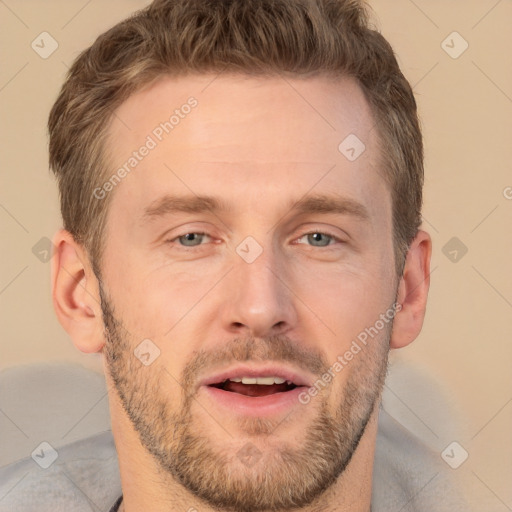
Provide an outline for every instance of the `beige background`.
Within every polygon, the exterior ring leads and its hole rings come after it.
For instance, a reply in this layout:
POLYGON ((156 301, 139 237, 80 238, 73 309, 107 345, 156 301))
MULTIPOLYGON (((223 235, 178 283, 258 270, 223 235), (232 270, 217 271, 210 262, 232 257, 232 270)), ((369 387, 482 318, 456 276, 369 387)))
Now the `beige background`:
MULTIPOLYGON (((501 512, 512 509, 512 371, 512 283, 511 272, 512 250, 512 69, 510 65, 512 8, 511 0, 371 0, 380 28, 394 47, 403 70, 414 87, 424 127, 426 162, 424 226, 433 237, 432 280, 428 311, 422 334, 410 347, 394 352, 384 402, 394 416, 439 453, 454 440, 470 453, 468 460, 455 471, 475 503, 485 503, 480 510, 501 512), (453 263, 442 249, 453 236, 467 247, 467 253, 453 263), (466 52, 453 59, 467 41, 466 52)), ((2 332, 0 368, 41 361, 72 361, 101 372, 100 356, 79 353, 57 322, 50 302, 50 264, 40 261, 33 252, 42 238, 51 238, 60 223, 56 185, 47 168, 46 120, 70 63, 96 36, 130 13, 146 4, 145 0, 78 1, 0 0, 0 67, 1 149, 0 223, 3 243, 0 276, 0 305, 2 332), (47 60, 40 57, 30 45, 45 30, 58 42, 58 48, 47 60)))

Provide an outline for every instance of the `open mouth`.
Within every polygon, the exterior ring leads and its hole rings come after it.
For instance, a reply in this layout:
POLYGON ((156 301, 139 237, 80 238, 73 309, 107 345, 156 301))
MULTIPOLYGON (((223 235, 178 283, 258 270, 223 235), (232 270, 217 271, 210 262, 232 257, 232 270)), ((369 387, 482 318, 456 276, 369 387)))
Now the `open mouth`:
POLYGON ((284 393, 295 389, 297 386, 290 381, 286 381, 280 378, 274 377, 252 378, 253 377, 245 378, 241 378, 227 379, 220 383, 210 384, 210 387, 214 387, 228 392, 237 393, 246 396, 255 397, 259 397, 271 395, 278 393, 284 393))

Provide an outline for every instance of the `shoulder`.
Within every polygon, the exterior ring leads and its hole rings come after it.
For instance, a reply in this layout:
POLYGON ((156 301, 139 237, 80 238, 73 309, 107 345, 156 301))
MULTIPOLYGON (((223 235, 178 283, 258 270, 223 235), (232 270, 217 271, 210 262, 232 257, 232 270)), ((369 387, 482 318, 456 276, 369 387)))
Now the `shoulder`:
POLYGON ((458 487, 451 468, 441 459, 440 455, 432 450, 388 414, 382 407, 379 414, 379 426, 376 445, 373 476, 372 512, 432 512, 467 512, 471 510, 458 487))
POLYGON ((49 363, 48 364, 26 365, 5 369, 0 374, 0 429, 2 433, 2 448, 0 457, 0 512, 29 512, 91 511, 108 511, 121 492, 117 454, 112 436, 104 376, 77 365, 49 363))
POLYGON ((0 512, 25 511, 54 512, 69 511, 71 506, 73 511, 108 510, 120 495, 121 489, 117 456, 111 432, 107 431, 58 448, 54 448, 44 445, 31 456, 0 468, 0 512))

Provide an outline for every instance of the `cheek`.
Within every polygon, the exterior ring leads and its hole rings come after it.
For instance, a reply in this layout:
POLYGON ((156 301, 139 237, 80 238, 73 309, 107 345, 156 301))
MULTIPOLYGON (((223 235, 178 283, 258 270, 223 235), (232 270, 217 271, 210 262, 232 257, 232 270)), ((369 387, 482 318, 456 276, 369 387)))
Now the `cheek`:
MULTIPOLYGON (((186 317, 188 313, 207 291, 211 286, 210 281, 214 282, 214 276, 212 272, 184 272, 177 263, 167 261, 154 270, 148 271, 148 262, 141 257, 125 257, 121 255, 115 258, 111 257, 105 265, 105 274, 108 278, 108 286, 110 294, 116 306, 116 315, 124 320, 128 329, 139 337, 161 337, 166 335, 181 319, 186 317)), ((112 243, 110 254, 115 254, 115 247, 112 243)))
POLYGON ((313 278, 303 279, 301 291, 296 294, 303 298, 309 309, 315 313, 313 320, 315 326, 309 330, 310 336, 318 344, 325 356, 331 375, 323 375, 329 381, 326 392, 331 407, 337 407, 342 396, 344 396, 347 385, 351 382, 358 387, 370 382, 373 374, 379 374, 380 364, 387 351, 387 338, 392 320, 380 321, 381 314, 389 313, 389 308, 393 302, 393 285, 378 266, 374 272, 349 272, 345 270, 337 273, 330 272, 326 273, 316 272, 313 278))
POLYGON ((340 349, 363 329, 374 323, 381 313, 385 312, 391 303, 389 302, 392 295, 390 280, 377 269, 372 272, 367 269, 350 269, 346 267, 340 268, 336 271, 331 268, 322 269, 318 268, 313 271, 303 271, 296 274, 293 289, 296 294, 307 306, 320 323, 324 325, 333 342, 330 346, 340 349))
POLYGON ((213 300, 213 293, 209 295, 218 279, 217 272, 213 269, 207 272, 184 272, 170 266, 151 273, 135 272, 137 265, 125 266, 127 270, 114 281, 114 275, 110 286, 115 291, 112 298, 116 306, 116 316, 123 324, 130 335, 130 349, 131 353, 145 340, 149 339, 157 348, 158 357, 154 364, 165 369, 160 386, 174 393, 180 391, 179 383, 183 369, 190 359, 191 341, 208 339, 200 335, 201 326, 205 324, 203 315, 209 301, 213 300))

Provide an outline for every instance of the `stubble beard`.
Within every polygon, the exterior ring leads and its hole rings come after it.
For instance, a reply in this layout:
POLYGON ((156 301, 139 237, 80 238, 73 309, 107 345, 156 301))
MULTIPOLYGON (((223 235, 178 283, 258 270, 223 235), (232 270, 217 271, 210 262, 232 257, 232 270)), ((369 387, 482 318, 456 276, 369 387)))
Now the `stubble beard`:
MULTIPOLYGON (((242 418, 234 425, 230 424, 228 431, 245 433, 250 440, 229 439, 230 445, 216 446, 193 414, 192 407, 196 399, 195 394, 185 392, 196 381, 198 368, 210 365, 214 357, 197 357, 186 366, 181 377, 181 407, 174 411, 169 395, 160 392, 162 383, 175 380, 164 367, 154 363, 146 368, 133 354, 136 343, 122 326, 100 285, 106 340, 104 355, 107 369, 114 384, 121 404, 146 450, 153 455, 163 480, 171 478, 209 506, 232 512, 284 511, 311 505, 342 475, 356 450, 374 410, 379 404, 387 370, 391 321, 381 338, 372 340, 372 346, 365 347, 350 363, 350 374, 334 415, 329 410, 326 393, 315 396, 318 415, 304 429, 304 441, 277 444, 271 433, 286 429, 286 420, 280 424, 261 418, 242 418), (248 462, 239 455, 245 451, 253 453, 248 462)), ((254 338, 235 339, 229 345, 229 357, 231 361, 297 360, 297 348, 285 337, 266 338, 264 345, 257 344, 254 338)), ((326 367, 325 361, 316 360, 304 368, 318 370, 326 367)), ((300 412, 294 418, 302 417, 300 412)))

